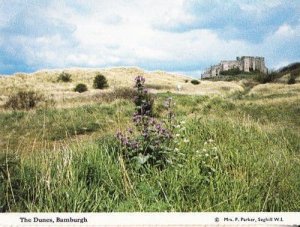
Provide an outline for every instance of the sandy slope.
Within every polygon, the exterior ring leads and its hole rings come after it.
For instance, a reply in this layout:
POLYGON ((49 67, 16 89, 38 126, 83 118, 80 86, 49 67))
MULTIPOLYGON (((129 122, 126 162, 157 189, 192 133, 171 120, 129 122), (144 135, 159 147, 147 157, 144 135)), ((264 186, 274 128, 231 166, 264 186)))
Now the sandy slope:
POLYGON ((239 90, 244 90, 240 84, 233 82, 219 82, 203 81, 198 85, 194 85, 190 83, 191 77, 186 76, 157 71, 153 72, 147 72, 141 69, 132 67, 128 68, 121 67, 119 68, 93 69, 77 68, 71 69, 43 70, 29 74, 17 74, 13 76, 0 77, 0 105, 4 103, 9 95, 21 89, 38 91, 42 93, 46 96, 55 99, 58 103, 62 100, 78 98, 87 98, 99 93, 109 91, 117 87, 125 86, 126 87, 132 87, 134 83, 134 78, 139 75, 146 77, 146 83, 150 90, 155 93, 168 91, 177 93, 207 95, 218 94, 220 95, 239 90), (103 91, 97 90, 92 87, 94 77, 99 72, 103 74, 108 80, 110 88, 103 91), (72 82, 68 83, 61 82, 57 82, 57 76, 63 71, 72 74, 72 82), (85 83, 90 91, 80 94, 73 91, 74 87, 79 83, 85 83), (177 84, 182 87, 181 91, 177 91, 177 84))

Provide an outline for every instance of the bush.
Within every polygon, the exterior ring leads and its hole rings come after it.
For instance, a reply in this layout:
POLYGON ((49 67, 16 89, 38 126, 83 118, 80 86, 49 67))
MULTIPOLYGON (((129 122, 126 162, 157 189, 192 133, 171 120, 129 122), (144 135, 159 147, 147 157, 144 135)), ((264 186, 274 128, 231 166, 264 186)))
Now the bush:
POLYGON ((97 89, 103 89, 109 87, 107 80, 102 74, 99 74, 95 76, 93 84, 93 87, 97 89))
POLYGON ((27 110, 36 107, 39 102, 44 101, 44 97, 41 95, 33 91, 19 91, 19 92, 10 96, 8 100, 5 104, 5 108, 11 108, 15 110, 20 109, 20 110, 23 109, 27 110))
POLYGON ((71 82, 72 81, 71 78, 71 74, 63 72, 58 76, 57 81, 60 82, 58 81, 67 82, 71 82))
POLYGON ((241 70, 238 68, 232 68, 234 69, 230 69, 225 71, 221 71, 220 74, 223 75, 233 75, 231 76, 236 75, 237 75, 241 73, 241 70))
POLYGON ((201 84, 200 83, 200 81, 198 80, 191 80, 191 83, 195 85, 201 84))
POLYGON ((74 90, 76 92, 82 93, 83 92, 87 91, 88 89, 86 85, 82 83, 78 84, 77 84, 74 90))
POLYGON ((290 78, 289 78, 287 83, 290 84, 295 84, 296 82, 296 78, 295 74, 291 73, 290 76, 290 78))
POLYGON ((275 81, 275 79, 279 78, 280 76, 281 75, 275 72, 274 72, 267 74, 259 73, 255 78, 256 82, 257 80, 258 82, 263 84, 268 83, 275 81))

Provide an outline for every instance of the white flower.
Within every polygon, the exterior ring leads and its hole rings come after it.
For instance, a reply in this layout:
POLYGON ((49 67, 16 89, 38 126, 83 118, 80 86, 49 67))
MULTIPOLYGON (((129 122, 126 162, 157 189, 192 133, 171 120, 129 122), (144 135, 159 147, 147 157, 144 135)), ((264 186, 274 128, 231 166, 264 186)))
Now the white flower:
POLYGON ((203 151, 204 152, 208 151, 204 148, 203 151))
POLYGON ((207 145, 207 142, 204 142, 204 145, 207 145))
POLYGON ((215 141, 213 139, 209 139, 208 142, 211 143, 215 141))
POLYGON ((175 148, 174 151, 177 152, 180 150, 177 148, 175 148))
POLYGON ((184 121, 179 122, 182 124, 183 124, 187 123, 184 121))
POLYGON ((207 153, 204 155, 207 157, 210 155, 207 153))
POLYGON ((189 141, 189 140, 185 138, 183 141, 184 143, 188 143, 189 141))
POLYGON ((179 134, 174 135, 177 137, 178 137, 181 135, 179 134))

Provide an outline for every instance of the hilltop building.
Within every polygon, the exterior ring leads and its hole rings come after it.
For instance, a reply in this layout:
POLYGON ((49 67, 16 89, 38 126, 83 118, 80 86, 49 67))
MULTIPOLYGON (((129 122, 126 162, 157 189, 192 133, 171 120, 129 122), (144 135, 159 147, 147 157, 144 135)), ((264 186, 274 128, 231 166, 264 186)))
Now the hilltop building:
POLYGON ((241 57, 237 57, 236 60, 225 60, 221 61, 218 65, 214 65, 212 66, 204 72, 201 76, 201 78, 206 78, 213 77, 221 75, 222 70, 223 71, 227 71, 233 69, 238 69, 241 71, 246 72, 257 71, 265 73, 267 73, 268 70, 266 66, 265 67, 264 57, 243 56, 241 57))

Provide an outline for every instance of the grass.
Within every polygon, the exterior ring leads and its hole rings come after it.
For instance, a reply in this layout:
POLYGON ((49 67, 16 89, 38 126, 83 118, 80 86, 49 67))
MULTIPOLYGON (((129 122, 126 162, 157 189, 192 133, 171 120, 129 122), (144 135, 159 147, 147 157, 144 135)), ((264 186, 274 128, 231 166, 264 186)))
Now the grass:
MULTIPOLYGON (((119 145, 114 135, 119 130, 124 130, 131 125, 131 117, 134 111, 134 106, 131 100, 121 92, 108 99, 97 99, 91 103, 87 101, 78 106, 42 108, 28 111, 11 111, 4 110, 0 112, 0 206, 1 212, 100 212, 123 211, 261 211, 299 211, 300 203, 300 151, 299 90, 297 85, 280 85, 281 91, 285 91, 284 95, 279 94, 275 85, 259 85, 248 91, 238 95, 224 91, 223 96, 195 95, 169 93, 160 93, 155 95, 155 116, 162 119, 164 114, 162 102, 171 95, 176 104, 174 112, 178 121, 185 121, 181 136, 189 141, 178 146, 180 152, 176 162, 161 170, 151 167, 139 172, 126 163, 122 158, 119 145)), ((215 83, 203 81, 199 86, 205 83, 215 83)))

